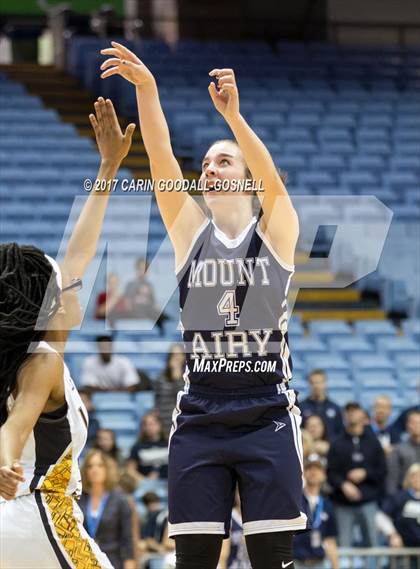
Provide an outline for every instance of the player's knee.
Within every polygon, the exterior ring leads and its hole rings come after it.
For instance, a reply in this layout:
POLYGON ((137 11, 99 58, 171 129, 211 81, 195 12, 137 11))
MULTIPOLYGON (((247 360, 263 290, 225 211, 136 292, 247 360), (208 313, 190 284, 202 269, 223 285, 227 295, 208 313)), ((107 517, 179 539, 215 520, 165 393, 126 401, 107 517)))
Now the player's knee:
POLYGON ((246 545, 253 569, 281 569, 279 568, 293 569, 293 532, 274 532, 270 533, 250 535, 246 537, 246 545))
POLYGON ((176 549, 176 569, 216 569, 219 560, 222 543, 222 536, 218 535, 197 535, 181 535, 175 537, 176 549))

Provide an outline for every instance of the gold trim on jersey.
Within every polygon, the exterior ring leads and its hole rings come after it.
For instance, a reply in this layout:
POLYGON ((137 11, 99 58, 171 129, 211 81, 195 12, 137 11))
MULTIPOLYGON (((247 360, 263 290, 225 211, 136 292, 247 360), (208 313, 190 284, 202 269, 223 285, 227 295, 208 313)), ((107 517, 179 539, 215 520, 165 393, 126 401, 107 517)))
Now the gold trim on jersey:
POLYGON ((62 546, 74 565, 78 569, 101 569, 101 566, 87 539, 83 538, 80 531, 78 522, 74 516, 73 507, 73 497, 64 495, 71 477, 72 467, 72 449, 55 465, 51 471, 45 478, 41 487, 43 502, 48 506, 50 517, 56 533, 60 540, 62 546))

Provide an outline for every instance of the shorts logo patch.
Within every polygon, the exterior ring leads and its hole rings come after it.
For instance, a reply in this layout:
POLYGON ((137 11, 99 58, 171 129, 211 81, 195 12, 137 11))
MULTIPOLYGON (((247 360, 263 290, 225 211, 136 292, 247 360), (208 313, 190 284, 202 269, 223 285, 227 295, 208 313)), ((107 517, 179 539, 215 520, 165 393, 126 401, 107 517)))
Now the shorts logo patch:
POLYGON ((287 563, 286 564, 283 560, 282 565, 282 567, 283 569, 288 567, 289 566, 294 562, 292 561, 291 561, 287 563))
POLYGON ((286 426, 286 424, 282 422, 274 420, 273 419, 273 423, 275 424, 275 432, 277 432, 281 429, 286 426))

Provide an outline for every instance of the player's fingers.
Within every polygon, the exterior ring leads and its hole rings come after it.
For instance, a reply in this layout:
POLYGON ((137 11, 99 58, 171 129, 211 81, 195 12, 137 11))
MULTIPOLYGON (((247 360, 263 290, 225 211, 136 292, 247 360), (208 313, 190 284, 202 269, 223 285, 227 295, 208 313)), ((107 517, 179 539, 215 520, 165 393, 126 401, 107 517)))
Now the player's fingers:
POLYGON ((107 117, 108 115, 109 126, 111 126, 117 129, 121 128, 120 127, 116 113, 112 102, 109 98, 106 101, 107 117))
POLYGON ((9 468, 2 470, 1 479, 1 483, 3 486, 3 483, 8 484, 13 484, 17 485, 18 482, 24 481, 22 475, 16 472, 9 468))
POLYGON ((12 495, 13 495, 16 493, 17 487, 17 483, 14 484, 10 483, 6 483, 6 481, 3 481, 1 485, 2 491, 6 492, 12 495))
POLYGON ((121 74, 120 69, 120 67, 113 67, 103 72, 100 77, 103 79, 104 79, 116 74, 121 74))
POLYGON ((135 130, 136 126, 134 123, 130 123, 126 128, 125 133, 124 131, 124 136, 129 142, 131 144, 132 137, 135 130))
POLYGON ((113 47, 117 48, 118 49, 123 53, 125 57, 132 61, 134 60, 138 60, 138 57, 131 51, 127 48, 121 44, 117 43, 119 42, 112 41, 111 43, 113 47))
POLYGON ((99 97, 95 103, 94 105, 98 122, 100 126, 103 126, 103 107, 102 102, 103 104, 103 98, 99 97))
POLYGON ((109 58, 101 64, 100 69, 103 70, 104 70, 110 67, 118 65, 121 63, 121 59, 117 58, 109 58))
POLYGON ((95 135, 98 134, 99 130, 99 126, 96 118, 94 114, 92 113, 90 114, 89 115, 89 119, 93 129, 95 133, 95 135))
POLYGON ((220 91, 229 92, 233 92, 236 88, 236 86, 234 84, 230 83, 226 83, 221 87, 220 91))
POLYGON ((228 74, 230 74, 234 75, 234 73, 232 69, 214 69, 209 72, 209 74, 210 76, 220 78, 228 74))
POLYGON ((225 85, 226 84, 235 84, 235 81, 233 76, 231 75, 226 75, 225 77, 218 79, 218 84, 219 88, 225 85))
POLYGON ((0 491, 0 496, 2 496, 5 500, 9 501, 13 499, 15 495, 15 493, 10 493, 6 491, 0 491))
POLYGON ((106 55, 110 55, 118 57, 121 57, 122 53, 119 49, 115 48, 105 48, 100 51, 101 54, 106 55))
POLYGON ((217 99, 217 90, 215 85, 212 81, 208 86, 208 90, 211 98, 214 103, 216 103, 217 99))
POLYGON ((19 462, 15 462, 12 466, 12 471, 18 476, 18 480, 21 482, 24 482, 25 480, 24 475, 24 471, 22 466, 19 462))
POLYGON ((103 109, 104 117, 106 128, 110 129, 114 127, 115 125, 114 121, 113 120, 113 114, 115 114, 113 106, 110 100, 108 100, 110 99, 104 100, 104 105, 103 109))

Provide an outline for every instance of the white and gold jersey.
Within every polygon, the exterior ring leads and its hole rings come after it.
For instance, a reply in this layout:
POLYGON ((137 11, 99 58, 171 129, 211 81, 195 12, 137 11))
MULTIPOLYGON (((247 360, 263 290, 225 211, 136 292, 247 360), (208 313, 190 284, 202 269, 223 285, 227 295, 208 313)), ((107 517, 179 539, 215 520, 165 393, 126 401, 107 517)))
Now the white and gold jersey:
MULTIPOLYGON (((37 490, 68 495, 80 495, 81 489, 81 479, 78 460, 87 440, 88 415, 85 407, 71 377, 66 364, 64 364, 65 405, 54 412, 41 414, 25 444, 20 461, 24 471, 25 482, 19 485, 16 496, 21 496, 37 490)), ((35 351, 58 353, 48 343, 41 341, 35 351)), ((9 410, 13 405, 13 398, 9 398, 9 410)))

